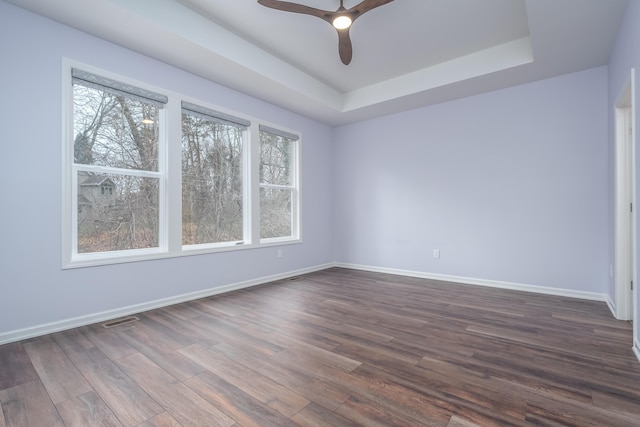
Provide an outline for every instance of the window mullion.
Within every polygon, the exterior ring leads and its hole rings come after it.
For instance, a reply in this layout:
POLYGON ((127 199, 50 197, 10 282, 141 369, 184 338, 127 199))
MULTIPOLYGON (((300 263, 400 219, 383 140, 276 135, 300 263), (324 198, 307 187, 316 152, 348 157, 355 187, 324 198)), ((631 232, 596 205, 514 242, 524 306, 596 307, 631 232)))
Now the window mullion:
POLYGON ((248 165, 247 169, 249 172, 248 176, 244 176, 246 180, 247 204, 245 207, 245 223, 247 226, 250 239, 250 243, 258 243, 260 240, 260 193, 259 189, 260 183, 259 171, 260 157, 260 134, 258 124, 251 124, 249 131, 249 142, 250 148, 247 155, 248 165))
POLYGON ((166 215, 165 228, 167 236, 167 248, 168 252, 179 252, 182 248, 182 167, 181 163, 182 155, 181 151, 182 125, 182 112, 180 100, 177 98, 171 97, 166 107, 166 125, 165 129, 166 147, 164 151, 166 153, 165 202, 165 211, 166 215))
POLYGON ((293 190, 293 202, 292 206, 293 210, 292 215, 294 237, 301 239, 302 237, 301 212, 302 207, 300 198, 301 194, 301 186, 300 165, 302 157, 301 154, 302 145, 299 140, 296 140, 294 144, 293 155, 293 180, 292 182, 295 188, 293 190))
POLYGON ((73 141, 74 135, 74 126, 73 122, 74 114, 74 100, 73 87, 71 78, 67 77, 70 73, 70 67, 65 59, 64 65, 65 72, 62 84, 63 116, 62 161, 63 168, 62 187, 62 260, 63 266, 69 265, 73 257, 77 252, 77 183, 74 177, 77 174, 73 167, 74 151, 73 141))
POLYGON ((133 176, 152 178, 161 178, 163 174, 158 171, 151 171, 132 169, 125 169, 112 167, 102 166, 97 166, 78 164, 73 164, 77 171, 93 172, 99 174, 111 174, 133 176))
POLYGON ((71 208, 70 212, 72 225, 70 230, 72 239, 71 244, 72 242, 71 254, 78 254, 78 186, 78 181, 77 177, 78 169, 75 165, 70 168, 71 170, 71 175, 70 180, 71 184, 71 208))
POLYGON ((271 184, 261 183, 259 184, 261 188, 273 189, 292 190, 296 187, 292 185, 285 185, 271 184))

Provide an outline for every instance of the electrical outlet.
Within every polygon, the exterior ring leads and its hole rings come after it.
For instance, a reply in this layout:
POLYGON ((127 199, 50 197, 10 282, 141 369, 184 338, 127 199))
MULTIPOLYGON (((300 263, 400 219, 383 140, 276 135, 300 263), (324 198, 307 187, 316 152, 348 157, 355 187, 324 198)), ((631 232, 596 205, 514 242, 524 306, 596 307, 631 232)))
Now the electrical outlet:
POLYGON ((438 249, 434 249, 433 252, 433 258, 440 258, 440 250, 438 249))
POLYGON ((282 258, 283 256, 283 251, 282 249, 278 249, 277 252, 277 258, 282 258))

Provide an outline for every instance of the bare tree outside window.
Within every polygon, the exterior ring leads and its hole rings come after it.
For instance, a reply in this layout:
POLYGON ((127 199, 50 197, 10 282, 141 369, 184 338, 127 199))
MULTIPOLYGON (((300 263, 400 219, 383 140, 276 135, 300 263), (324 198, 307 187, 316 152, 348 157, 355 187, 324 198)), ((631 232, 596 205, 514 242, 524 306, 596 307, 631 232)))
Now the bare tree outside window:
POLYGON ((260 138, 260 237, 264 239, 269 238, 288 237, 293 235, 292 210, 294 185, 293 178, 293 153, 294 141, 288 138, 261 130, 260 138))
POLYGON ((243 237, 243 196, 242 165, 244 129, 233 124, 213 119, 208 120, 200 115, 196 116, 183 112, 182 119, 182 237, 183 245, 188 245, 240 241, 243 237))
POLYGON ((159 107, 136 97, 130 97, 94 87, 73 83, 74 160, 77 182, 77 253, 86 253, 157 247, 159 239, 159 178, 135 175, 128 171, 147 171, 154 172, 158 170, 158 133, 159 107))
POLYGON ((257 248, 266 245, 301 242, 300 196, 300 139, 299 135, 202 102, 185 99, 182 95, 101 71, 88 71, 65 62, 65 105, 64 150, 63 269, 239 249, 257 248))

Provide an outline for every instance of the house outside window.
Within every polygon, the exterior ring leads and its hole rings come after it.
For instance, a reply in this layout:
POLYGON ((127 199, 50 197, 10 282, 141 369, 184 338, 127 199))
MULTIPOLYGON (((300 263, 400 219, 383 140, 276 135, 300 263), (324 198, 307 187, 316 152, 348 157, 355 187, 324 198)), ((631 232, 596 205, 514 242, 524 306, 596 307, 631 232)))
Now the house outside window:
POLYGON ((162 96, 138 90, 134 91, 120 83, 77 70, 73 70, 73 118, 74 134, 73 145, 75 177, 77 184, 77 253, 86 253, 159 247, 159 184, 160 176, 158 169, 159 130, 158 125, 161 108, 166 100, 162 96))

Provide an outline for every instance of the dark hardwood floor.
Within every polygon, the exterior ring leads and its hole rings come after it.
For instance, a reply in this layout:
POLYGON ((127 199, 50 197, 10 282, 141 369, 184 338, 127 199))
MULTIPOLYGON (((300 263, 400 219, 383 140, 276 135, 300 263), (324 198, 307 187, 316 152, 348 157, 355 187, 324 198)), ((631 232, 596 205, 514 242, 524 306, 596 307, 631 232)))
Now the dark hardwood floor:
POLYGON ((101 426, 443 426, 453 427, 546 425, 553 426, 640 426, 640 365, 631 352, 631 324, 614 320, 604 303, 431 281, 335 268, 288 280, 139 314, 139 321, 110 328, 94 325, 0 346, 0 427, 101 426))

